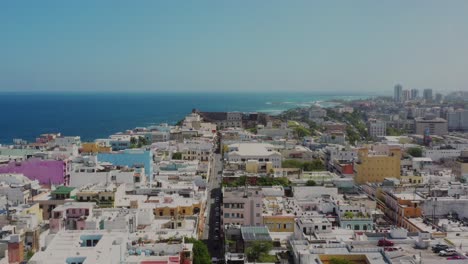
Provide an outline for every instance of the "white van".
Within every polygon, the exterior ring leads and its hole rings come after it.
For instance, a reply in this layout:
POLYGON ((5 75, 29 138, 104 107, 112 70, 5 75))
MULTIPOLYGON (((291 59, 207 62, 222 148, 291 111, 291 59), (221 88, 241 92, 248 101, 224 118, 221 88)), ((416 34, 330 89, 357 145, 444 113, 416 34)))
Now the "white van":
POLYGON ((452 256, 457 254, 457 251, 453 248, 448 248, 448 249, 440 251, 439 254, 439 256, 452 256))

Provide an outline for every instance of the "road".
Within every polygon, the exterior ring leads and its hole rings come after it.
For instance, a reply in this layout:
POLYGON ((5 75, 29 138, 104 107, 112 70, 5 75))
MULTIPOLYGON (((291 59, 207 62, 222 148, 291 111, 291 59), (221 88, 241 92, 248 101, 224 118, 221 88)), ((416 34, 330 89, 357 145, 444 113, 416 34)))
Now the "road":
POLYGON ((202 239, 206 244, 209 250, 212 257, 222 258, 223 254, 223 240, 220 236, 220 214, 222 201, 221 184, 221 176, 220 172, 222 171, 223 165, 220 154, 214 153, 211 162, 210 175, 208 179, 208 192, 207 205, 206 210, 208 218, 205 222, 205 226, 203 232, 202 239))

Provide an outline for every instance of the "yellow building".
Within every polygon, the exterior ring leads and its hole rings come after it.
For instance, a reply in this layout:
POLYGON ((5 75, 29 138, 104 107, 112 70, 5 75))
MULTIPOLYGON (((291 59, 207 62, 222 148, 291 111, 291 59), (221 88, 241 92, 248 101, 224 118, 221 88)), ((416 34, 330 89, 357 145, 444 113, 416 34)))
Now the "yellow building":
POLYGON ((28 208, 20 212, 20 215, 25 216, 30 215, 34 215, 37 217, 38 223, 42 223, 43 221, 43 211, 40 207, 40 205, 39 203, 35 203, 28 208))
POLYGON ((355 183, 362 184, 366 182, 382 182, 386 178, 400 178, 400 168, 401 152, 400 148, 386 145, 378 145, 371 148, 362 148, 358 150, 358 159, 355 163, 355 183))
POLYGON ((153 214, 154 212, 155 217, 159 217, 178 216, 192 216, 200 212, 201 206, 200 202, 195 203, 186 205, 169 205, 162 207, 158 207, 153 209, 153 214))
POLYGON ((263 220, 263 224, 268 228, 270 232, 294 232, 295 220, 295 216, 289 211, 285 207, 285 200, 281 197, 272 196, 263 198, 263 215, 262 213, 263 220))
POLYGON ((408 184, 422 184, 423 182, 423 177, 420 175, 401 175, 401 179, 399 180, 403 183, 408 184))
POLYGON ((264 215, 263 218, 263 224, 268 228, 270 232, 294 232, 294 227, 295 223, 293 215, 264 215))
POLYGON ((82 143, 81 153, 107 153, 111 152, 111 147, 109 146, 104 146, 100 144, 96 143, 82 143))
POLYGON ((85 190, 77 192, 76 196, 76 200, 80 202, 95 202, 98 207, 103 208, 112 208, 114 207, 115 195, 115 191, 97 190, 85 190))
POLYGON ((260 162, 256 160, 249 160, 245 162, 246 166, 246 172, 249 173, 259 173, 264 172, 269 173, 273 171, 274 170, 273 163, 271 162, 260 162))

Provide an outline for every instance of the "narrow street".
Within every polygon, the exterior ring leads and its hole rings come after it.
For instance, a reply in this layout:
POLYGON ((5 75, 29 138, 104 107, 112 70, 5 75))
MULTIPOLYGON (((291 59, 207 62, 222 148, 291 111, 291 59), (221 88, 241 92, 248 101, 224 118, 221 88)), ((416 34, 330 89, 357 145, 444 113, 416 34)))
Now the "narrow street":
POLYGON ((202 237, 202 240, 205 242, 212 257, 221 258, 223 249, 222 244, 223 242, 220 236, 220 214, 222 201, 221 184, 221 174, 223 163, 222 165, 221 155, 214 152, 211 165, 212 163, 208 185, 208 194, 207 205, 206 210, 208 218, 205 222, 205 225, 202 237))

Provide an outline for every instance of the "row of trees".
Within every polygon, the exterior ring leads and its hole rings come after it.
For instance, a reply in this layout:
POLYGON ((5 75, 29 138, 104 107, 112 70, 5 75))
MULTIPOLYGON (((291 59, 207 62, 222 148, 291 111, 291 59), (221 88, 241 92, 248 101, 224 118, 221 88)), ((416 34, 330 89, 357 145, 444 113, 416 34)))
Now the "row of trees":
POLYGON ((141 148, 141 147, 149 144, 148 140, 144 137, 140 136, 137 138, 132 136, 130 140, 131 148, 141 148))
MULTIPOLYGON (((278 186, 278 185, 286 187, 291 185, 289 180, 287 178, 283 177, 259 177, 254 180, 256 180, 255 185, 262 186, 278 186)), ((235 181, 228 183, 224 185, 228 187, 232 187, 245 186, 248 180, 247 176, 239 176, 235 181)), ((249 181, 247 185, 253 185, 254 183, 253 181, 249 181)))
POLYGON ((310 161, 301 162, 303 161, 288 159, 290 160, 284 160, 282 163, 282 167, 285 168, 296 168, 301 169, 305 171, 322 171, 326 168, 325 167, 323 163, 320 159, 313 159, 315 160, 308 162, 310 161))

